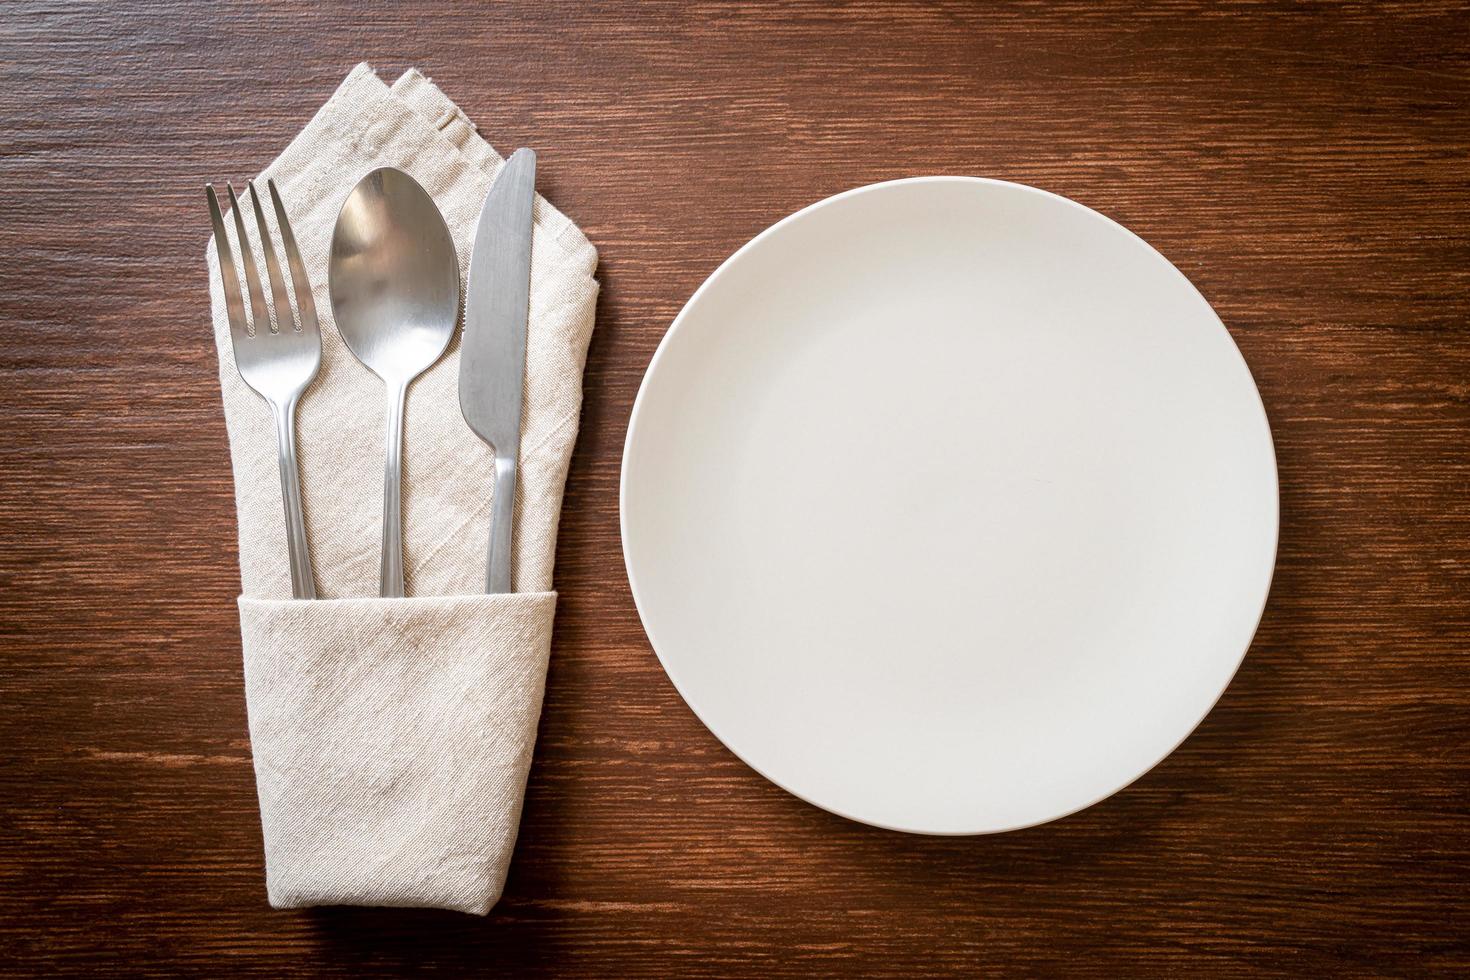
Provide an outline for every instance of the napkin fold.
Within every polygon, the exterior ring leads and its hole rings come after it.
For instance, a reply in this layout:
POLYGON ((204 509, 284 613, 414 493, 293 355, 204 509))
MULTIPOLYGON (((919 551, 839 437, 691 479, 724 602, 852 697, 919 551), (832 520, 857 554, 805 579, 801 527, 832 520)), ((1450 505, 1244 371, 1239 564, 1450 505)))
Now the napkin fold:
POLYGON ((280 908, 333 904, 441 907, 484 915, 500 896, 513 847, 543 690, 556 596, 550 589, 561 499, 580 414, 582 375, 597 294, 595 249, 568 219, 538 195, 534 211, 530 306, 513 562, 515 595, 486 596, 484 590, 494 453, 464 424, 457 401, 459 339, 407 392, 403 451, 404 599, 377 599, 386 393, 381 382, 355 359, 337 333, 327 289, 327 260, 335 217, 348 192, 367 171, 390 164, 411 173, 435 199, 454 238, 465 277, 479 209, 502 161, 456 104, 414 69, 389 86, 360 64, 285 151, 256 178, 274 180, 285 202, 309 277, 322 329, 322 369, 298 406, 297 436, 304 514, 320 602, 291 600, 275 434, 268 406, 242 382, 236 369, 214 247, 207 249, 221 385, 235 480, 242 586, 239 603, 250 728, 260 802, 270 902, 280 908))

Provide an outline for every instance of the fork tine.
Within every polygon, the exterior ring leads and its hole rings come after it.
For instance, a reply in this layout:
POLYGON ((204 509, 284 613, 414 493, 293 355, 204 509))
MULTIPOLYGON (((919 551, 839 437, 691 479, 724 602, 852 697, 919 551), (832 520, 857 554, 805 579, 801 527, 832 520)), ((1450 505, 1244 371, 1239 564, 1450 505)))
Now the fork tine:
POLYGON ((253 330, 257 335, 263 326, 268 333, 274 332, 264 298, 248 235, 242 217, 238 200, 231 184, 227 182, 227 189, 237 234, 246 281, 251 301, 253 330))
POLYGON ((228 319, 233 341, 248 337, 248 326, 242 299, 238 275, 233 260, 218 199, 212 184, 206 184, 205 189, 212 221, 222 284, 224 292, 228 319))
POLYGON ((272 200, 289 268, 300 320, 299 327, 302 331, 314 333, 320 332, 310 284, 281 198, 272 179, 268 178, 267 184, 272 200))
POLYGON ((295 329, 288 295, 286 291, 274 244, 252 179, 247 184, 261 238, 261 244, 272 292, 276 323, 278 328, 284 328, 289 324, 295 329))

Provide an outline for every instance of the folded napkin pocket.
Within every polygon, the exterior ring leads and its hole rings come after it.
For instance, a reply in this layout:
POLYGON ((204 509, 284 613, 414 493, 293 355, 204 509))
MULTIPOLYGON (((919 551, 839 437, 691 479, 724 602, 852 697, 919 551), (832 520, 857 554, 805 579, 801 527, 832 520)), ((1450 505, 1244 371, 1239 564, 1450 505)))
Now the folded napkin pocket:
POLYGON ((246 692, 267 863, 267 885, 271 905, 281 908, 334 904, 441 907, 484 915, 500 896, 514 843, 541 703, 556 597, 554 592, 524 594, 315 601, 239 599, 246 692))
POLYGON ((274 180, 290 214, 322 327, 321 369, 299 404, 296 427, 303 515, 320 600, 292 600, 274 425, 266 405, 239 378, 215 249, 208 248, 214 327, 238 511, 242 596, 239 600, 246 694, 272 906, 287 908, 333 904, 438 907, 485 914, 501 893, 514 845, 543 693, 556 598, 552 578, 561 503, 580 418, 581 382, 598 294, 595 249, 576 226, 544 198, 536 198, 512 569, 516 594, 484 595, 495 454, 464 422, 458 400, 459 343, 408 389, 404 420, 402 515, 406 598, 366 598, 377 587, 382 520, 384 385, 347 350, 335 324, 326 273, 334 225, 343 200, 362 175, 384 165, 404 169, 431 194, 453 236, 464 279, 482 204, 503 162, 455 104, 424 76, 411 70, 389 86, 362 64, 255 183, 274 180))

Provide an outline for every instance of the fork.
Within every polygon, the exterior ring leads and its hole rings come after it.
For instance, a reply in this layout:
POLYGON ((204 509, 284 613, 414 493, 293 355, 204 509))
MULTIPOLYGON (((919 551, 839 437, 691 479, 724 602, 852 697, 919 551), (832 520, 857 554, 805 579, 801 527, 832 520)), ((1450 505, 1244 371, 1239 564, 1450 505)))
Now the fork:
POLYGON ((248 185, 274 301, 275 323, 267 308, 250 243, 233 186, 226 184, 253 313, 248 321, 218 199, 212 183, 205 186, 213 226, 236 365, 244 382, 270 405, 275 419, 291 581, 294 599, 316 599, 316 591, 303 520, 294 430, 297 402, 318 373, 321 356, 321 337, 310 286, 282 201, 272 179, 267 182, 295 293, 297 314, 293 316, 276 251, 252 180, 248 185))

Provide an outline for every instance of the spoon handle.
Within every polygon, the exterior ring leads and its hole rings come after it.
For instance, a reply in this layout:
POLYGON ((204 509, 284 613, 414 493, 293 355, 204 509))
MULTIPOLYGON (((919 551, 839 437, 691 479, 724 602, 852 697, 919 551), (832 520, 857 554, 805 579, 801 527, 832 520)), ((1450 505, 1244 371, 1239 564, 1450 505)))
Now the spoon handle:
POLYGON ((386 451, 384 477, 384 508, 380 576, 380 597, 403 597, 405 593, 402 548, 401 521, 401 452, 403 419, 406 396, 406 385, 399 385, 388 390, 386 451))

